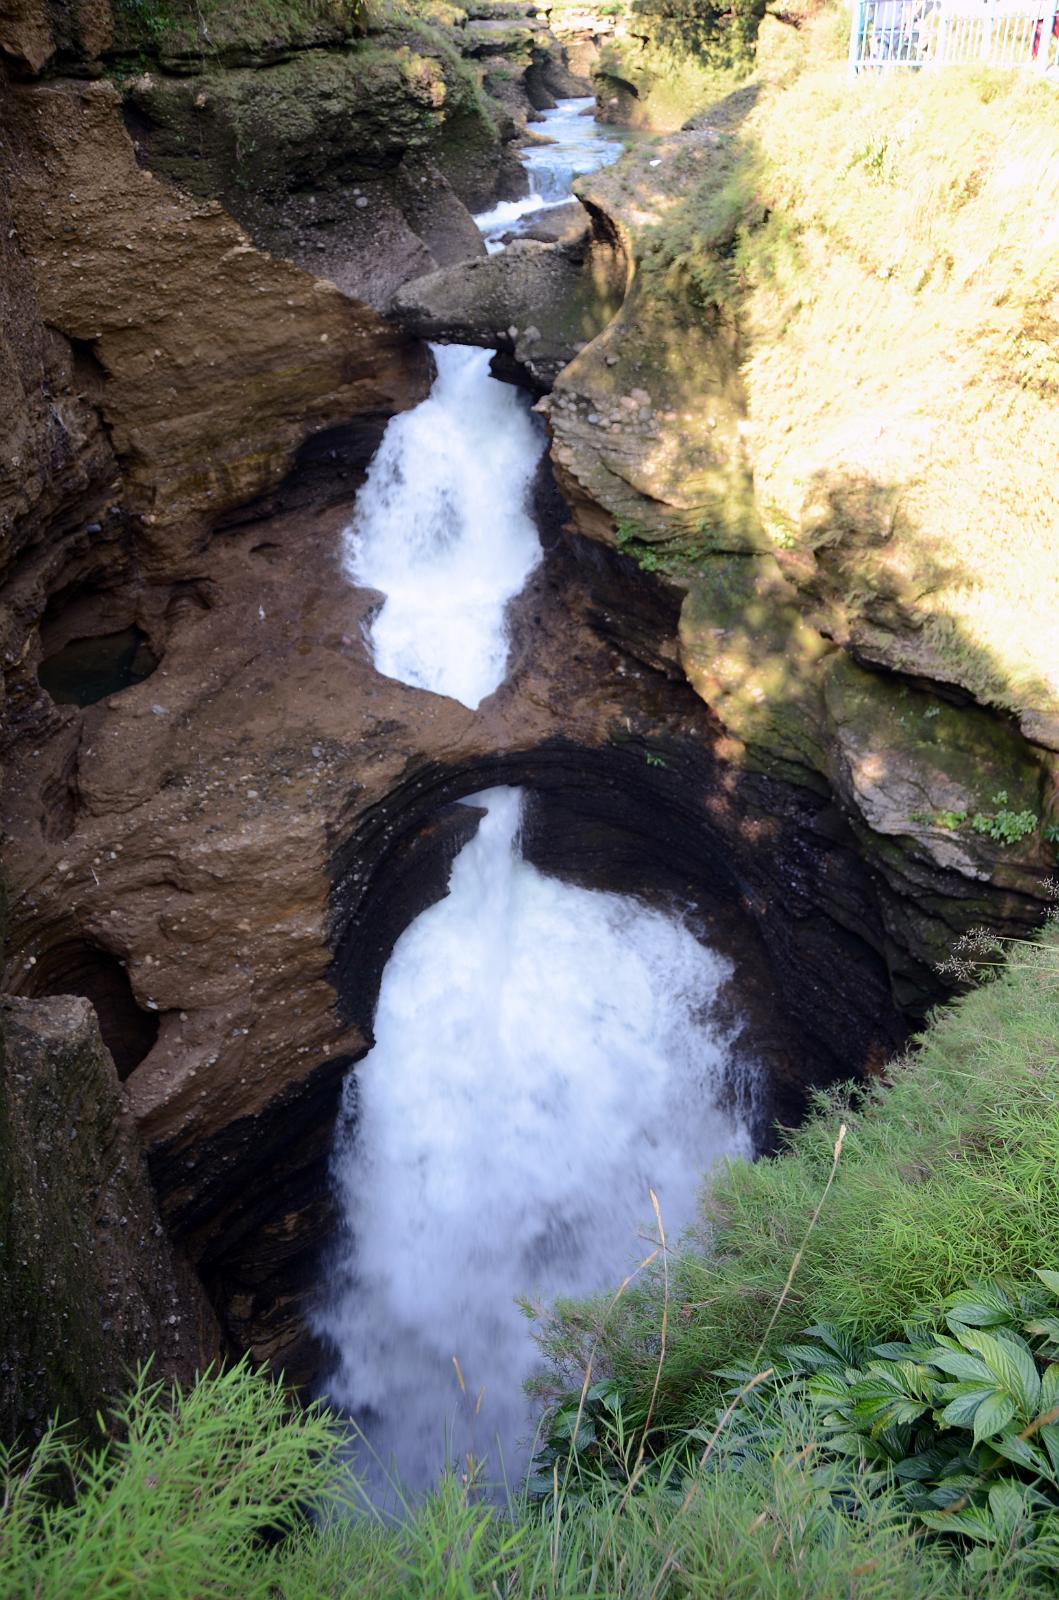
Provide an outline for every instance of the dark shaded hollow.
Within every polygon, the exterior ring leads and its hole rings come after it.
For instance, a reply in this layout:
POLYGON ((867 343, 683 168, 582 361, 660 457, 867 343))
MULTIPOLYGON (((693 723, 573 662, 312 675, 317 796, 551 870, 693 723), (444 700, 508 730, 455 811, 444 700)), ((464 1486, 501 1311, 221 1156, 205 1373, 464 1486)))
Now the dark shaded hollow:
POLYGON ((126 969, 116 956, 81 939, 71 938, 55 944, 39 955, 23 990, 30 998, 51 995, 78 995, 87 999, 95 1008, 103 1041, 113 1057, 119 1078, 124 1081, 143 1060, 156 1042, 159 1031, 159 1016, 138 1005, 126 969))
POLYGON ((38 670, 38 681, 56 704, 86 707, 144 681, 155 671, 159 663, 158 658, 151 649, 145 633, 135 624, 121 630, 91 637, 74 638, 43 659, 38 670))

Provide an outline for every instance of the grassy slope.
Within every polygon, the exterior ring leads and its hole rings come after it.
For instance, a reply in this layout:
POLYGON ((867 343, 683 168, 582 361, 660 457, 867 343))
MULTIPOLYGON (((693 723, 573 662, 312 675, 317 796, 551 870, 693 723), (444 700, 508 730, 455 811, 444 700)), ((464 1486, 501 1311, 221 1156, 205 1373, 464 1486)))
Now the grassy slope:
MULTIPOLYGON (((864 551, 924 627, 920 644, 983 699, 1014 707, 1059 707, 1059 527, 1054 486, 1059 447, 1059 122, 1055 89, 1030 75, 962 72, 858 84, 853 95, 835 70, 803 72, 753 117, 754 136, 769 154, 761 191, 771 219, 746 258, 751 359, 746 369, 760 498, 778 508, 775 529, 811 522, 818 472, 867 475, 890 492, 888 554, 864 551)), ((866 564, 836 573, 832 593, 854 611, 863 601, 851 592, 866 564)))
POLYGON ((1032 75, 971 70, 847 81, 843 61, 844 15, 827 8, 798 32, 766 19, 753 104, 737 131, 740 162, 738 229, 732 252, 719 262, 710 247, 718 198, 710 178, 674 206, 657 242, 664 256, 679 263, 692 294, 721 292, 738 311, 746 354, 744 371, 758 502, 768 531, 830 632, 859 626, 897 667, 962 683, 984 702, 1056 716, 1059 711, 1059 520, 1054 505, 1059 446, 1059 120, 1055 88, 1032 75))
POLYGON ((939 1552, 921 1552, 885 1496, 861 1519, 855 1493, 840 1507, 830 1506, 797 1448, 805 1417, 793 1414, 776 1429, 776 1457, 702 1479, 690 1513, 681 1513, 671 1492, 652 1490, 625 1504, 614 1488, 595 1504, 564 1508, 549 1522, 533 1512, 502 1517, 453 1477, 398 1527, 356 1513, 342 1489, 342 1426, 323 1415, 285 1417, 283 1397, 270 1381, 242 1369, 204 1381, 170 1408, 143 1386, 124 1409, 110 1453, 73 1456, 53 1439, 40 1449, 28 1474, 0 1459, 0 1588, 6 1600, 360 1600, 504 1598, 508 1600, 642 1600, 646 1595, 791 1600, 922 1600, 973 1592, 956 1582, 939 1552), (47 1495, 47 1476, 77 1488, 74 1502, 56 1506, 47 1495), (283 1539, 264 1542, 256 1535, 264 1526, 283 1539))

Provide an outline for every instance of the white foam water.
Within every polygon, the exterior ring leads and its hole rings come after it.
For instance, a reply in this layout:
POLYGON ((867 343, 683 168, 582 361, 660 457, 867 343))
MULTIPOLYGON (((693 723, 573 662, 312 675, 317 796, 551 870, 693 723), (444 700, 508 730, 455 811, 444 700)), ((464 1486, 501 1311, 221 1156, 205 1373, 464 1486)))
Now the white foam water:
POLYGON ((650 1247, 653 1188, 671 1238, 690 1221, 704 1172, 718 1156, 751 1153, 748 1131, 725 1105, 734 1041, 713 1011, 730 964, 701 945, 680 919, 616 894, 588 891, 545 876, 522 858, 519 847, 520 791, 503 788, 477 798, 488 813, 453 865, 448 897, 420 915, 399 940, 384 973, 375 1024, 375 1045, 349 1082, 332 1168, 346 1228, 316 1326, 339 1353, 327 1388, 360 1423, 368 1444, 356 1456, 378 1495, 391 1462, 406 1488, 427 1489, 447 1461, 487 1457, 486 1476, 515 1475, 524 1466, 531 1419, 522 1384, 534 1367, 535 1345, 515 1298, 586 1294, 612 1286, 650 1247))
POLYGON ((354 519, 343 535, 343 571, 352 582, 382 591, 386 599, 368 629, 375 665, 384 676, 450 696, 473 709, 504 680, 508 655, 505 610, 541 557, 540 542, 527 504, 531 481, 544 447, 544 436, 522 392, 489 376, 490 351, 471 347, 432 345, 438 373, 430 394, 419 406, 391 420, 358 497, 354 519))
MULTIPOLYGON (((493 351, 454 345, 433 345, 437 375, 427 400, 390 421, 342 538, 342 567, 349 582, 381 591, 385 600, 367 630, 375 667, 388 678, 454 698, 474 709, 504 681, 508 661, 507 608, 541 557, 539 541, 528 507, 529 487, 546 442, 525 395, 489 375, 493 351)), ((531 147, 526 159, 533 193, 524 201, 508 203, 477 219, 491 250, 503 248, 498 236, 519 219, 569 199, 573 177, 615 159, 622 145, 602 137, 587 110, 592 99, 566 100, 543 117, 552 145, 531 147)))
POLYGON ((503 234, 518 231, 540 213, 571 200, 573 181, 617 160, 625 147, 621 141, 609 137, 589 113, 596 103, 592 97, 560 100, 556 107, 544 112, 540 121, 533 125, 533 130, 554 142, 548 144, 530 145, 522 156, 529 183, 529 194, 519 200, 503 202, 474 218, 491 254, 503 249, 503 234))

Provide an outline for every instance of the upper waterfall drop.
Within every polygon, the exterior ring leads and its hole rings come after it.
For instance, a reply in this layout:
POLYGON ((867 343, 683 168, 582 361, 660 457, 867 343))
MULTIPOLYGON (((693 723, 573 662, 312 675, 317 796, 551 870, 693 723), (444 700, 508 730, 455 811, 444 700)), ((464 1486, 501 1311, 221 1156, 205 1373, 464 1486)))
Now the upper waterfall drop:
POLYGON ((534 130, 544 135, 540 143, 529 146, 523 160, 530 192, 522 199, 503 201, 475 218, 491 255, 504 249, 504 235, 519 232, 533 223, 540 213, 571 202, 575 180, 615 161, 624 149, 623 141, 607 136, 590 113, 596 103, 589 97, 563 100, 542 115, 534 130))
POLYGON ((387 596, 369 631, 376 667, 387 677, 452 697, 473 709, 505 679, 508 651, 504 612, 541 557, 540 542, 527 504, 531 482, 546 441, 521 391, 489 376, 490 351, 471 347, 435 345, 437 378, 426 401, 390 422, 358 499, 355 517, 343 535, 343 567, 352 582, 382 591, 387 596))
MULTIPOLYGON (((528 502, 531 483, 545 447, 545 437, 523 394, 489 374, 493 351, 464 346, 432 345, 438 375, 426 401, 390 421, 342 538, 342 571, 352 583, 381 591, 386 598, 367 631, 378 672, 407 684, 449 696, 474 709, 503 682, 509 661, 505 612, 542 556, 528 502)), ((567 100, 543 116, 551 142, 531 147, 525 159, 532 194, 476 218, 491 254, 503 248, 501 235, 537 211, 570 200, 573 178, 614 160, 623 146, 602 136, 586 110, 593 101, 567 100)))

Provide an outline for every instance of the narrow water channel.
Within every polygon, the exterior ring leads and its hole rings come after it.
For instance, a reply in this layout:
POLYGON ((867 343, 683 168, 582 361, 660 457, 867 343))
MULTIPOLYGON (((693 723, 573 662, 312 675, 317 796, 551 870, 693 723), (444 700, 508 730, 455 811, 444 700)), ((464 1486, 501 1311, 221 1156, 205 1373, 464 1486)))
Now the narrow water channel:
MULTIPOLYGON (((413 1492, 430 1486, 446 1463, 486 1458, 485 1477, 516 1479, 526 1464, 534 1420, 522 1386, 536 1365, 531 1326, 519 1306, 611 1287, 651 1246, 653 1189, 672 1237, 691 1220, 702 1175, 717 1156, 750 1153, 750 1132, 731 1108, 737 1024, 722 1020, 718 1000, 732 966, 698 939, 679 913, 549 878, 523 859, 519 843, 522 797, 514 788, 471 797, 484 814, 476 835, 453 862, 447 897, 419 916, 398 941, 383 976, 371 1050, 347 1082, 333 1157, 333 1177, 343 1222, 342 1241, 321 1296, 316 1327, 338 1354, 326 1388, 363 1431, 355 1462, 384 1498, 387 1469, 413 1492)), ((504 611, 541 556, 527 491, 545 442, 518 391, 489 377, 490 351, 438 347, 438 377, 427 401, 389 425, 344 540, 346 576, 385 595, 368 640, 379 672, 475 707, 503 681, 508 663, 504 611)), ((537 200, 546 206, 607 146, 575 104, 559 108, 547 130, 561 142, 534 148, 537 200)), ((486 234, 499 225, 495 213, 478 220, 486 234)))

